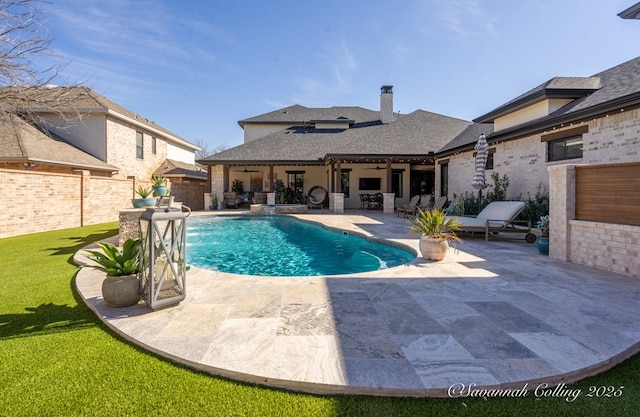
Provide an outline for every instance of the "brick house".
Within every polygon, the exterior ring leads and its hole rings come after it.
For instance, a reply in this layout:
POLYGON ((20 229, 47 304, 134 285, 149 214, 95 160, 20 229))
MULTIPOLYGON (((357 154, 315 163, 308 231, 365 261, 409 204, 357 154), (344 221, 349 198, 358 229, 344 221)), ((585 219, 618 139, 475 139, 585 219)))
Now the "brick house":
POLYGON ((436 180, 438 192, 459 193, 471 190, 470 184, 474 170, 473 147, 480 132, 484 132, 490 145, 490 170, 508 175, 511 181, 509 198, 534 194, 539 183, 549 190, 551 229, 550 256, 598 267, 640 278, 640 200, 638 196, 640 192, 640 57, 588 77, 557 77, 547 81, 474 120, 475 124, 437 152, 436 180))
MULTIPOLYGON (((207 177, 194 165, 196 146, 156 124, 126 109, 85 87, 53 87, 64 91, 70 98, 53 110, 32 109, 39 117, 38 124, 28 123, 16 115, 3 113, 0 118, 0 194, 20 198, 4 199, 0 204, 0 237, 118 220, 119 209, 128 208, 138 186, 149 186, 151 178, 163 166, 174 163, 194 167, 175 178, 176 182, 188 186, 195 185, 203 189, 207 177)), ((202 208, 202 196, 192 199, 197 208, 202 208)), ((182 197, 191 195, 188 189, 182 191, 182 197)))

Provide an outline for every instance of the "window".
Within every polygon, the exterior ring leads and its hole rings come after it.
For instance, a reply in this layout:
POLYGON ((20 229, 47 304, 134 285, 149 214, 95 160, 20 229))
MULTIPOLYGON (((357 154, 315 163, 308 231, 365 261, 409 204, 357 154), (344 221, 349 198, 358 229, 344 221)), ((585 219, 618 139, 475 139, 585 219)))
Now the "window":
POLYGON ((448 194, 448 163, 449 162, 440 164, 440 182, 441 182, 440 186, 441 196, 447 196, 448 194))
POLYGON ((403 171, 401 170, 393 170, 392 173, 392 191, 395 195, 395 197, 400 198, 404 197, 403 196, 403 171))
POLYGON ((155 155, 157 152, 157 139, 154 135, 154 137, 152 137, 152 153, 155 155))
POLYGON ((344 169, 342 170, 341 171, 341 188, 344 194, 345 198, 349 198, 350 186, 350 170, 348 169, 344 169))
POLYGON ((573 128, 540 136, 542 142, 547 142, 547 162, 557 161, 576 158, 582 158, 583 154, 583 134, 588 132, 588 125, 584 125, 573 128))
POLYGON ((571 137, 548 142, 547 154, 547 161, 556 161, 577 158, 581 158, 583 154, 583 141, 582 136, 571 137))
POLYGON ((304 172, 296 172, 292 171, 287 173, 288 179, 288 188, 296 195, 302 195, 303 193, 304 180, 303 178, 304 172))
MULTIPOLYGON (((494 151, 493 153, 490 149, 485 167, 486 170, 490 170, 494 169, 494 151)), ((492 150, 495 151, 495 149, 492 150)))
POLYGON ((136 158, 139 159, 144 159, 144 145, 143 134, 140 132, 136 132, 136 158))

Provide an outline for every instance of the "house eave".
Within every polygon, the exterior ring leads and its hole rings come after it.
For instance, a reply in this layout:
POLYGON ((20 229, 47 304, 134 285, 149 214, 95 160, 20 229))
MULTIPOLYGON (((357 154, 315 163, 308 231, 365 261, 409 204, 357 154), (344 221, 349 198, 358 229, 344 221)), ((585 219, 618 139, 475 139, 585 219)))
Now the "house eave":
POLYGON ((630 7, 619 13, 617 15, 623 19, 640 19, 640 3, 636 3, 636 4, 630 7))
POLYGON ((497 108, 473 120, 476 123, 493 123, 495 119, 499 118, 532 105, 548 99, 576 99, 584 97, 598 90, 596 89, 557 89, 551 88, 538 91, 509 104, 497 108))
MULTIPOLYGON (((545 118, 528 123, 529 124, 515 126, 487 136, 487 140, 490 145, 496 142, 516 140, 516 139, 567 125, 583 122, 640 107, 640 93, 636 93, 631 95, 612 100, 602 104, 559 116, 554 118, 545 118)), ((475 142, 442 152, 436 154, 437 158, 445 157, 457 153, 467 151, 473 149, 475 142)))

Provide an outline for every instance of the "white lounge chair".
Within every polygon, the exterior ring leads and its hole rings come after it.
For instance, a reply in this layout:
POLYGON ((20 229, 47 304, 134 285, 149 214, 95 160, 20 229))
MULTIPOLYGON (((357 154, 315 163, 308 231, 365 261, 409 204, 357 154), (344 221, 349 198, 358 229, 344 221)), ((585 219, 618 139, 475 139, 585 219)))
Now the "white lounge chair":
POLYGON ((490 233, 496 234, 500 232, 504 232, 525 233, 525 240, 529 243, 535 242, 536 236, 531 231, 531 221, 519 221, 515 220, 519 213, 523 211, 525 207, 525 203, 520 201, 494 201, 485 207, 476 217, 460 216, 447 216, 450 217, 457 217, 461 224, 460 231, 473 233, 478 232, 485 232, 485 240, 489 240, 490 233))

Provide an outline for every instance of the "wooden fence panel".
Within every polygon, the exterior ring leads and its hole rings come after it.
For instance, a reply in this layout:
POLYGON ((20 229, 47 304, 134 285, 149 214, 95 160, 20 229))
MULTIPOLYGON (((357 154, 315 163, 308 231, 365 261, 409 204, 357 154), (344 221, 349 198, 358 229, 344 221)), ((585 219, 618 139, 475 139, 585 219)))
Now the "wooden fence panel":
POLYGON ((640 225, 640 163, 628 163, 624 164, 587 166, 576 166, 576 219, 581 220, 615 224, 640 225))

